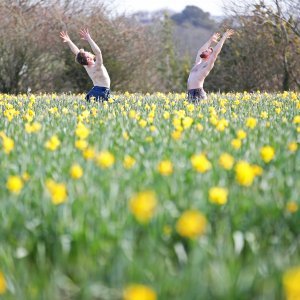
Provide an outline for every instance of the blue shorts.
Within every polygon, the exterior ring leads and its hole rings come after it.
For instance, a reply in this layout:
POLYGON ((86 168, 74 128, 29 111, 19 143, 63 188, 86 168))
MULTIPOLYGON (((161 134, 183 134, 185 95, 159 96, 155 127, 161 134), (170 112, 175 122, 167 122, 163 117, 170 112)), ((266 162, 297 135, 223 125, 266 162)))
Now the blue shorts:
POLYGON ((110 93, 110 89, 106 87, 94 86, 87 94, 85 98, 89 103, 91 99, 91 97, 92 97, 96 98, 93 100, 98 101, 106 101, 109 99, 110 93))
POLYGON ((206 93, 203 88, 198 88, 196 89, 192 89, 188 90, 188 100, 193 103, 198 103, 200 100, 207 99, 207 97, 206 93))

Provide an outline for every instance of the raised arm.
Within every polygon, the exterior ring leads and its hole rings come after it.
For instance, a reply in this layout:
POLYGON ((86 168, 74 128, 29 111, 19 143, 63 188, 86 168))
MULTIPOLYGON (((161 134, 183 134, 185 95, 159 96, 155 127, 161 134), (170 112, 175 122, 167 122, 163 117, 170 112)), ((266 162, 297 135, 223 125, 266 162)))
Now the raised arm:
POLYGON ((103 60, 101 51, 98 45, 94 42, 89 33, 88 29, 81 29, 80 32, 81 37, 89 43, 96 57, 96 62, 103 64, 103 60))
POLYGON ((221 39, 218 43, 213 50, 213 53, 211 55, 209 60, 212 60, 214 62, 219 54, 223 46, 224 42, 234 34, 234 30, 230 29, 228 29, 223 35, 221 39))
POLYGON ((69 37, 67 32, 62 31, 61 33, 60 31, 60 36, 63 40, 63 42, 67 43, 71 50, 76 56, 79 51, 78 47, 71 41, 70 37, 69 37))
POLYGON ((217 42, 220 37, 220 34, 218 33, 214 33, 206 43, 199 49, 196 57, 195 64, 199 63, 201 59, 200 56, 201 53, 209 48, 212 42, 217 42))

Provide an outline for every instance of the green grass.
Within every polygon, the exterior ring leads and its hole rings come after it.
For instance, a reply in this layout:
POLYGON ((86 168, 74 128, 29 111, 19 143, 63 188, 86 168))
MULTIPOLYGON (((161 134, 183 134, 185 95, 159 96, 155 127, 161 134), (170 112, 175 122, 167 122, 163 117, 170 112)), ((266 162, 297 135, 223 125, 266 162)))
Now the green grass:
POLYGON ((287 269, 300 264, 300 212, 288 212, 285 205, 292 200, 300 205, 300 125, 293 122, 300 109, 300 95, 294 93, 272 94, 225 94, 211 95, 208 101, 194 107, 184 101, 184 95, 174 94, 139 95, 126 93, 114 96, 115 102, 103 105, 95 103, 87 104, 80 95, 34 95, 36 97, 0 95, 0 131, 15 141, 14 150, 5 154, 0 137, 0 268, 6 280, 7 289, 0 299, 107 299, 111 300, 122 299, 123 289, 131 283, 145 284, 155 290, 158 299, 168 300, 225 299, 284 299, 282 276, 287 269), (86 160, 75 146, 75 131, 79 115, 96 107, 97 111, 82 121, 91 132, 86 141, 98 153, 106 149, 115 156, 115 164, 107 169, 100 168, 94 160, 86 160), (218 163, 219 157, 224 152, 231 154, 236 161, 243 160, 261 166, 264 172, 248 187, 241 186, 236 180, 234 168, 226 172, 218 163), (176 232, 175 224, 183 211, 196 208, 206 216, 208 223, 205 234, 194 240, 185 239, 176 232), (130 211, 128 203, 133 195, 143 190, 154 190, 159 204, 149 224, 140 224, 130 211), (68 196, 63 204, 54 206, 46 186, 47 178, 66 184, 68 196), (181 110, 194 119, 192 126, 184 130, 179 141, 172 138, 174 116, 181 110), (216 185, 229 189, 228 201, 223 207, 209 202, 208 190, 216 185), (202 175, 193 169, 190 159, 192 154, 205 153, 213 168, 202 175), (25 171, 30 176, 17 196, 7 189, 6 184, 10 175, 22 176, 25 171), (155 107, 153 123, 157 130, 151 132, 149 122, 143 129, 137 120, 129 117, 130 110, 134 110, 146 121, 154 103, 155 107), (41 130, 35 133, 26 133, 24 115, 31 109, 35 114, 32 121, 41 123, 41 130), (219 132, 210 120, 212 106, 219 119, 226 118, 229 127, 219 132), (273 146, 276 155, 270 163, 265 163, 260 156, 260 148, 266 145, 273 146), (158 162, 169 159, 173 165, 173 174, 162 176, 157 169, 158 162), (230 145, 240 128, 248 134, 240 149, 235 149, 230 145), (71 177, 69 171, 74 162, 80 164, 85 174, 77 181, 71 177), (45 148, 44 144, 55 133, 62 144, 53 152, 45 148), (129 171, 123 167, 124 155, 131 155, 137 162, 129 171), (9 108, 8 103, 20 112, 10 121, 3 115, 9 108), (257 119, 257 126, 253 129, 246 127, 246 119, 251 116, 257 119), (296 141, 299 148, 294 152, 289 151, 288 144, 296 141), (163 119, 164 111, 170 111, 170 119, 163 119), (269 114, 267 120, 260 117, 263 110, 269 114), (197 123, 203 124, 203 131, 197 130, 197 123), (124 139, 123 132, 128 132, 129 140, 124 139), (48 112, 56 106, 57 113, 48 112), (169 234, 165 232, 166 226, 171 229, 169 234), (276 113, 278 106, 282 111, 276 113))

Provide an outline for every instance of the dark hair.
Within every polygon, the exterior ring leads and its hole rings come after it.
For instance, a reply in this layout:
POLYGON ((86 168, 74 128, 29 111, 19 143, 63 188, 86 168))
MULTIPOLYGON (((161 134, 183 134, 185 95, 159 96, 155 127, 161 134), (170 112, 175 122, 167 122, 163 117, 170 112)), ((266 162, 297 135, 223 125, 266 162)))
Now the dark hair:
MULTIPOLYGON (((202 52, 200 55, 201 58, 206 58, 210 55, 202 52)), ((206 50, 211 50, 211 54, 213 52, 213 48, 211 47, 210 47, 206 50)))
POLYGON ((88 65, 87 59, 84 52, 83 51, 79 51, 81 52, 78 52, 75 59, 76 61, 77 62, 82 65, 88 65))

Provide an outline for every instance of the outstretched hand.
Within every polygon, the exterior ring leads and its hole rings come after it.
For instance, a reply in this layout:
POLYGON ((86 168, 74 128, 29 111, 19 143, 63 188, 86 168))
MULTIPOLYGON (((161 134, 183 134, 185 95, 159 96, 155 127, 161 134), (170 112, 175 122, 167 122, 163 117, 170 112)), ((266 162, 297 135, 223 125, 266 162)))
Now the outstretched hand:
POLYGON ((220 37, 220 34, 218 33, 214 33, 211 38, 211 41, 217 43, 220 37))
POLYGON ((62 31, 61 33, 60 31, 60 36, 63 40, 63 42, 67 42, 71 41, 70 37, 69 37, 67 32, 62 31))
POLYGON ((85 40, 89 40, 87 39, 91 38, 90 34, 87 28, 85 29, 81 29, 80 31, 81 39, 85 40))
POLYGON ((227 29, 225 33, 224 32, 224 36, 227 38, 229 38, 234 34, 234 30, 232 29, 227 29))

